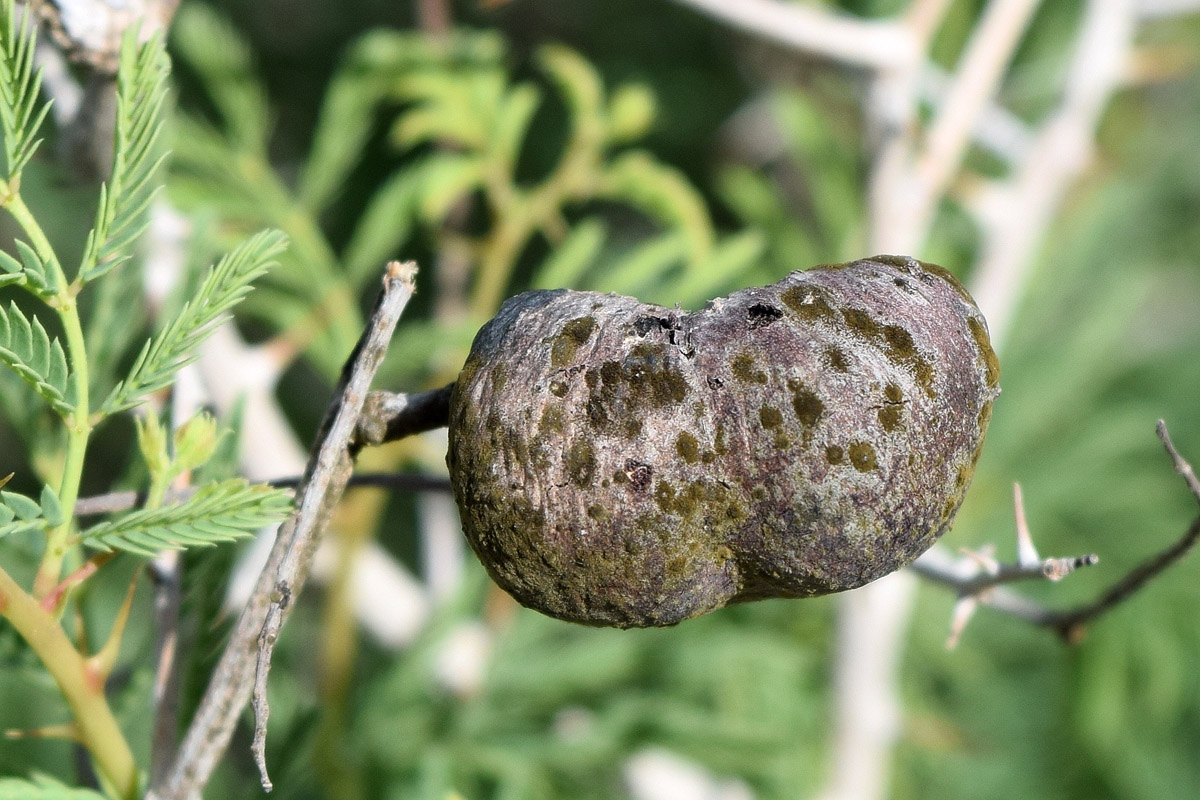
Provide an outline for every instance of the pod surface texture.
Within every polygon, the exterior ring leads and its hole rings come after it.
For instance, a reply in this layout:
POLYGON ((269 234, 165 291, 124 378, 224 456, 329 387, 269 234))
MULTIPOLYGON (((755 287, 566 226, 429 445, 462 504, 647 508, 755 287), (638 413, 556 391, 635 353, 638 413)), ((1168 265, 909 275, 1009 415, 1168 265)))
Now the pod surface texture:
POLYGON ((552 616, 585 624, 636 627, 669 625, 730 603, 772 597, 807 597, 855 588, 909 564, 949 527, 971 479, 998 389, 998 369, 983 317, 961 285, 945 269, 902 257, 881 257, 795 272, 772 286, 740 290, 693 313, 646 304, 629 297, 563 290, 527 292, 510 299, 479 333, 451 398, 449 468, 466 536, 495 581, 519 602, 552 616))

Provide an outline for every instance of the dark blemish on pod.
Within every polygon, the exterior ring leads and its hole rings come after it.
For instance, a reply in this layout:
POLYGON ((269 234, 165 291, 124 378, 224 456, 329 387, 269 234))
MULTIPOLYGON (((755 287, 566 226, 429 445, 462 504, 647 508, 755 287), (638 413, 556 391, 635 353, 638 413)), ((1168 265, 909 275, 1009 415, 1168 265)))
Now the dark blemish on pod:
POLYGON ((762 426, 767 429, 772 429, 780 427, 783 422, 783 417, 779 410, 773 407, 767 406, 763 406, 759 411, 759 416, 762 426))
POLYGON ((596 460, 594 452, 590 444, 585 441, 576 441, 568 448, 565 465, 568 479, 577 486, 586 487, 591 483, 595 473, 596 465, 596 460))
POLYGON ((768 375, 764 372, 757 369, 754 358, 745 352, 734 357, 730 365, 733 376, 742 383, 755 383, 764 384, 768 382, 768 375))
POLYGON ((695 464, 700 458, 700 451, 698 442, 692 434, 685 432, 679 435, 676 440, 676 450, 680 457, 688 464, 695 464))
POLYGON ((828 445, 825 449, 826 460, 832 465, 838 465, 844 463, 845 459, 845 453, 842 447, 835 445, 828 445))
POLYGON ((970 478, 973 471, 971 467, 965 465, 961 465, 957 468, 955 484, 956 488, 960 490, 966 486, 970 478))
POLYGON ((790 310, 803 320, 812 321, 824 319, 829 320, 834 318, 835 313, 823 290, 814 286, 801 285, 788 288, 781 293, 780 298, 790 310))
POLYGON ((797 418, 807 429, 816 425, 824 411, 824 405, 820 398, 801 381, 797 379, 789 379, 788 386, 792 393, 793 408, 797 418))
POLYGON ((896 404, 891 404, 883 407, 878 410, 877 415, 878 419, 884 430, 890 433, 900 429, 903 425, 903 406, 896 404))
POLYGON ((854 442, 849 445, 848 449, 849 459, 852 466, 860 472, 867 472, 875 470, 878 468, 875 452, 873 447, 867 442, 854 442))
POLYGON ((577 317, 565 323, 559 334, 553 338, 551 345, 550 361, 551 367, 564 367, 571 363, 574 359, 579 347, 588 341, 597 326, 595 318, 591 316, 577 317))
POLYGON ((751 330, 757 329, 768 326, 782 317, 783 312, 774 306, 758 303, 748 307, 748 325, 751 330))
POLYGON ((961 299, 972 307, 976 307, 975 301, 955 275, 948 270, 936 264, 925 262, 917 262, 924 272, 930 275, 939 278, 949 285, 958 295, 961 299))
POLYGON ((986 383, 989 389, 996 389, 999 385, 999 378, 1000 372, 998 360, 991 345, 989 335, 983 320, 973 316, 968 319, 968 325, 984 362, 986 383))
POLYGON ((830 346, 825 351, 825 359, 829 366, 835 371, 844 373, 848 371, 849 362, 845 352, 838 347, 830 346))
POLYGON ((563 432, 564 426, 563 410, 561 405, 552 405, 544 408, 538 427, 539 434, 559 434, 563 432))
POLYGON ((564 381, 555 380, 550 383, 549 389, 552 394, 560 398, 564 397, 568 391, 568 386, 564 381))

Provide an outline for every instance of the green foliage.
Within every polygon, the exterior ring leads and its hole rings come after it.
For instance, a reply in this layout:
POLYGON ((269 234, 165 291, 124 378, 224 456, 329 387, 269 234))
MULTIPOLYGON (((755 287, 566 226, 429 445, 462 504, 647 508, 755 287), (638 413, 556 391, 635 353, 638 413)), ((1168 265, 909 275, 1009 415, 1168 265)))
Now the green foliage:
POLYGON ((113 389, 101 408, 102 413, 111 414, 134 406, 145 395, 169 385, 177 371, 196 357, 196 349, 227 316, 227 312, 249 292, 251 283, 266 272, 286 246, 285 238, 278 231, 263 231, 247 240, 235 250, 222 258, 201 283, 194 297, 188 300, 166 327, 144 345, 126 378, 113 389))
POLYGON ((45 775, 37 775, 30 781, 14 778, 0 778, 0 800, 103 800, 105 795, 86 789, 73 788, 45 775))
MULTIPOLYGON (((110 644, 92 659, 82 630, 76 644, 59 621, 70 603, 81 620, 96 572, 111 559, 97 555, 83 568, 85 548, 150 557, 160 550, 212 545, 241 537, 281 519, 291 506, 287 493, 237 479, 204 482, 183 502, 163 506, 167 488, 185 473, 202 468, 217 451, 221 439, 215 419, 199 414, 171 435, 153 413, 137 426, 149 479, 146 506, 93 525, 80 533, 75 511, 86 468, 108 482, 117 477, 103 459, 89 460, 92 431, 111 416, 134 407, 149 393, 169 387, 179 369, 197 357, 197 349, 284 249, 284 236, 271 230, 249 238, 219 261, 144 346, 121 382, 111 385, 127 345, 138 336, 142 313, 121 303, 142 303, 137 274, 128 265, 147 220, 161 154, 168 62, 161 38, 138 44, 136 28, 126 33, 120 50, 112 175, 99 191, 99 207, 83 245, 78 275, 70 283, 61 266, 62 243, 52 243, 40 218, 25 201, 21 170, 37 168, 30 160, 47 105, 38 98, 39 79, 31 69, 35 32, 28 20, 17 26, 12 2, 0 5, 0 133, 4 138, 7 167, 0 202, 23 237, 12 240, 17 256, 0 253, 0 287, 26 292, 31 302, 0 307, 0 349, 5 403, 19 407, 40 401, 57 415, 54 431, 46 430, 44 415, 23 407, 4 408, 6 416, 23 424, 9 435, 25 439, 40 495, 0 490, 0 614, 47 669, 78 722, 71 732, 93 757, 95 770, 115 796, 133 797, 138 790, 138 768, 107 695, 95 693, 113 667, 130 606, 118 606, 110 644), (104 404, 93 404, 92 388, 111 388, 104 404), (30 587, 12 577, 34 573, 30 587), (14 389, 15 377, 32 391, 14 389)), ((31 781, 0 779, 0 798, 100 797, 39 777, 31 781)))
POLYGON ((62 524, 65 518, 61 505, 54 490, 48 485, 43 487, 39 502, 15 492, 0 491, 0 538, 15 534, 21 534, 39 531, 62 524))
POLYGON ((52 278, 40 256, 26 243, 18 239, 13 242, 21 258, 20 263, 7 253, 0 252, 0 268, 5 274, 0 277, 0 286, 13 284, 22 285, 38 296, 44 299, 50 297, 56 287, 51 286, 52 278))
POLYGON ((169 67, 161 42, 153 39, 140 47, 136 46, 137 25, 126 30, 117 79, 117 100, 114 157, 111 179, 102 185, 96 221, 88 237, 77 279, 85 283, 100 277, 130 257, 130 249, 146 228, 147 210, 157 188, 152 178, 164 157, 157 148, 163 126, 162 113, 169 67))
POLYGON ((188 499, 178 504, 159 508, 138 510, 88 528, 79 535, 79 542, 100 550, 117 550, 150 556, 161 550, 177 550, 193 546, 209 546, 247 536, 265 526, 279 521, 291 507, 288 492, 250 484, 238 478, 202 486, 188 499))
POLYGON ((51 337, 36 317, 31 321, 13 301, 7 309, 0 308, 0 361, 19 376, 61 415, 66 416, 73 411, 72 389, 68 380, 69 367, 65 353, 59 340, 51 337))
POLYGON ((0 134, 3 138, 5 158, 4 180, 9 183, 9 191, 15 190, 12 185, 32 156, 39 143, 35 137, 49 109, 48 104, 38 102, 42 73, 33 71, 33 63, 36 38, 30 13, 23 13, 19 24, 12 0, 5 0, 2 11, 3 23, 0 27, 0 48, 3 52, 0 58, 0 134))

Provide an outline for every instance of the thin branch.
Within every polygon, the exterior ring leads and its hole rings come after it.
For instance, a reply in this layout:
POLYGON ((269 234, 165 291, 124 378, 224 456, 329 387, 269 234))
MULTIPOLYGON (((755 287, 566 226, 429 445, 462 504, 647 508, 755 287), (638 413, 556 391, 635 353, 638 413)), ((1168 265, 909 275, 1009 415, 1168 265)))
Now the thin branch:
POLYGON ((354 438, 356 446, 378 445, 448 425, 450 396, 454 387, 452 383, 444 387, 424 392, 409 394, 376 391, 368 395, 354 438))
POLYGON ((919 55, 919 47, 904 22, 892 20, 868 20, 833 14, 819 8, 776 0, 673 0, 678 4, 686 6, 747 32, 779 44, 816 56, 832 59, 847 66, 877 70, 893 69, 910 64, 919 55))
POLYGON ((1037 249, 1071 186, 1090 161, 1097 127, 1114 91, 1118 88, 1135 31, 1133 0, 1089 0, 1079 27, 1059 105, 1036 127, 1023 159, 1014 166, 1013 174, 1002 183, 991 185, 965 200, 968 208, 974 212, 981 229, 982 240, 971 289, 987 319, 993 346, 1003 346, 1021 295, 1011 287, 1027 285, 1037 249))
MULTIPOLYGON (((1182 536, 1168 547, 1139 564, 1094 601, 1067 611, 1051 614, 1044 624, 1053 629, 1066 641, 1077 641, 1081 636, 1087 623, 1129 598, 1173 564, 1189 553, 1200 537, 1200 516, 1188 528, 1182 536)), ((1177 473, 1181 475, 1193 496, 1200 504, 1200 485, 1190 464, 1179 454, 1169 436, 1165 422, 1160 419, 1156 427, 1157 434, 1173 462, 1177 473)))
MULTIPOLYGON (((158 800, 191 800, 198 797, 227 746, 241 711, 249 699, 257 674, 268 669, 273 643, 308 575, 313 553, 330 517, 349 480, 352 464, 349 443, 371 381, 381 362, 395 326, 414 290, 415 264, 390 263, 382 291, 367 328, 346 365, 318 437, 304 480, 297 492, 296 510, 281 528, 267 564, 221 658, 170 771, 147 795, 158 800)), ((256 723, 256 740, 263 725, 261 713, 256 723)))
POLYGON ((444 39, 452 28, 453 24, 449 0, 417 0, 417 11, 418 23, 422 32, 436 39, 444 39))
MULTIPOLYGON (((1189 553, 1200 539, 1200 517, 1198 517, 1177 540, 1132 569, 1094 600, 1071 609, 1060 610, 1047 608, 1015 592, 1005 590, 1000 584, 1026 579, 1042 578, 1056 580, 1076 568, 1096 563, 1096 556, 1086 556, 1075 559, 1044 559, 1021 564, 997 566, 979 575, 978 568, 947 556, 943 550, 930 550, 910 567, 920 576, 958 591, 960 600, 955 609, 950 644, 954 643, 976 605, 984 605, 1038 626, 1053 630, 1065 641, 1072 643, 1079 641, 1088 623, 1130 598, 1173 564, 1189 553)), ((1184 479, 1193 497, 1200 503, 1200 484, 1191 465, 1178 452, 1170 438, 1164 421, 1158 420, 1156 431, 1177 471, 1184 479)), ((1018 510, 1019 519, 1024 511, 1018 510)))
POLYGON ((914 183, 907 196, 891 210, 908 218, 902 225, 910 238, 897 252, 914 252, 921 249, 939 204, 951 180, 958 171, 978 121, 992 99, 1040 0, 998 0, 988 4, 955 71, 949 90, 927 132, 922 147, 916 155, 909 178, 914 183))

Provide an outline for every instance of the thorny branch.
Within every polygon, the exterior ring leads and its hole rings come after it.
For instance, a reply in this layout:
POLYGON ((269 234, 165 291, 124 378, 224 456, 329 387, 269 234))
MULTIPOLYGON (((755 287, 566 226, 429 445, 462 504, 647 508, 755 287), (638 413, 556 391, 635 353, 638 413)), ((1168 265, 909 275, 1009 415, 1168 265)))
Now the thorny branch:
MULTIPOLYGON (((1005 583, 1027 579, 1058 580, 1078 567, 1094 564, 1099 560, 1093 555, 1071 558, 1040 558, 1034 548, 1025 519, 1020 491, 1018 486, 1014 498, 1017 516, 1018 558, 1016 564, 1002 565, 986 556, 968 554, 967 561, 949 559, 941 551, 931 551, 913 564, 913 570, 923 577, 957 591, 960 597, 954 612, 948 646, 954 646, 975 608, 981 604, 1055 632, 1065 641, 1073 643, 1080 640, 1088 623, 1129 598, 1191 550, 1200 538, 1200 517, 1193 521, 1180 538, 1132 569, 1092 601, 1069 609, 1050 609, 1003 587, 1005 583)), ((1200 484, 1190 464, 1179 454, 1170 438, 1165 422, 1159 419, 1155 429, 1178 473, 1183 477, 1192 495, 1200 504, 1200 484)))
MULTIPOLYGON (((388 267, 383 289, 365 332, 346 365, 314 447, 313 457, 297 492, 295 512, 281 528, 267 564, 221 658, 175 760, 166 776, 153 787, 148 796, 157 800, 190 800, 197 798, 228 743, 237 720, 253 689, 263 687, 275 639, 308 575, 316 545, 349 480, 352 464, 349 444, 372 379, 383 358, 397 322, 414 290, 415 264, 392 262, 388 267)), ((256 703, 255 755, 261 769, 265 709, 261 691, 256 703)), ((264 769, 262 776, 264 789, 271 788, 264 769)))

